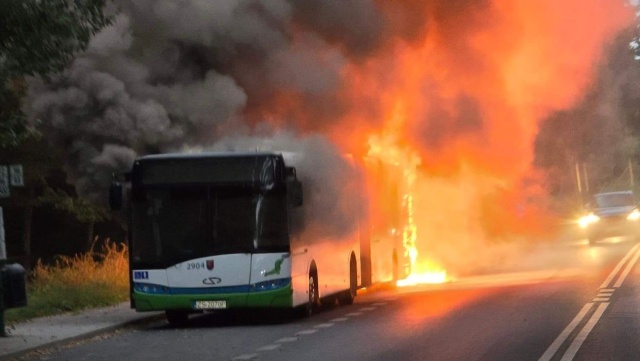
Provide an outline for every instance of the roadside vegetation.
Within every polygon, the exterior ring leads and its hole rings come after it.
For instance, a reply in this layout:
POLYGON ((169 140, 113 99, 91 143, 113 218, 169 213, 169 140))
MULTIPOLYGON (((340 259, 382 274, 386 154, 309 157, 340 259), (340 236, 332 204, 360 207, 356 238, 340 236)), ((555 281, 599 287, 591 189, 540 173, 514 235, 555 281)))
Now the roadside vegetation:
POLYGON ((28 306, 7 310, 4 316, 7 322, 20 322, 33 318, 69 312, 76 312, 90 308, 114 305, 128 300, 128 248, 124 245, 107 240, 98 251, 91 251, 71 257, 61 256, 51 265, 45 265, 39 260, 28 277, 27 288, 28 306))

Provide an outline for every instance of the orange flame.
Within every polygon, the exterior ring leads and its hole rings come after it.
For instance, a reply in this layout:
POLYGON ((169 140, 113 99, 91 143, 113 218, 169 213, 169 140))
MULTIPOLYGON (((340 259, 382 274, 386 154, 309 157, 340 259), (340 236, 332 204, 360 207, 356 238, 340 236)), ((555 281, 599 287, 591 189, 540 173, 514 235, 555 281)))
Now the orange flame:
MULTIPOLYGON (((449 274, 467 273, 474 267, 490 266, 509 258, 505 249, 493 254, 490 245, 510 240, 515 235, 541 232, 546 226, 544 176, 533 169, 534 143, 539 123, 552 112, 570 107, 581 95, 589 84, 605 43, 619 31, 634 24, 633 9, 620 0, 521 0, 449 1, 381 0, 376 3, 387 16, 388 34, 379 48, 366 56, 345 60, 339 91, 329 97, 340 111, 335 113, 326 110, 310 111, 304 95, 286 88, 274 97, 273 107, 259 114, 262 119, 296 119, 296 129, 327 134, 347 153, 373 156, 402 170, 404 183, 396 195, 406 195, 405 219, 399 222, 406 253, 411 258, 412 274, 406 282, 445 281, 449 274)), ((373 203, 389 202, 388 196, 374 195, 373 203)), ((327 52, 336 51, 335 44, 326 44, 327 52)))
MULTIPOLYGON (((402 102, 398 102, 387 125, 388 132, 378 135, 372 135, 369 139, 369 156, 376 158, 387 164, 392 164, 399 167, 402 174, 401 190, 406 192, 401 199, 404 219, 400 220, 402 231, 402 245, 404 249, 404 254, 410 259, 410 273, 406 278, 397 281, 397 286, 405 286, 428 283, 442 283, 447 281, 447 273, 426 257, 419 265, 418 260, 418 228, 416 221, 413 190, 418 177, 417 168, 421 161, 415 152, 408 148, 403 149, 397 145, 398 139, 397 131, 401 128, 406 119, 402 102)), ((386 199, 385 202, 398 202, 398 199, 386 199)))

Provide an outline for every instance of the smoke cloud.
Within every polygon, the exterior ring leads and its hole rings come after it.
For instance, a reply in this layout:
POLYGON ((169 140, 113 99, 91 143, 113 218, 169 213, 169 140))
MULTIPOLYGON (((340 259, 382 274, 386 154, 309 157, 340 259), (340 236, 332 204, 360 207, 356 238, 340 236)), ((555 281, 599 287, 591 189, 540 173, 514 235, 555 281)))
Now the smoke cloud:
POLYGON ((588 193, 629 188, 629 163, 635 172, 639 164, 635 159, 640 145, 637 140, 640 129, 637 118, 640 95, 640 85, 637 80, 640 76, 640 69, 637 61, 630 55, 629 42, 635 35, 635 27, 631 27, 619 35, 607 49, 606 56, 599 65, 597 75, 585 95, 573 108, 553 114, 541 127, 535 145, 536 165, 549 173, 549 188, 555 194, 566 196, 563 203, 556 206, 565 212, 580 207, 581 199, 577 196, 576 171, 568 172, 567 169, 574 170, 577 163, 581 167, 583 190, 587 199, 588 193))
POLYGON ((296 167, 297 175, 303 186, 304 207, 301 209, 303 213, 301 218, 292 220, 293 226, 304 232, 304 237, 319 237, 329 239, 338 239, 354 235, 358 230, 362 215, 361 205, 366 203, 364 184, 360 167, 327 139, 319 136, 297 137, 293 133, 281 132, 268 137, 246 136, 226 137, 209 146, 181 149, 182 152, 204 152, 209 151, 230 152, 244 152, 267 151, 282 153, 288 166, 296 167))
POLYGON ((269 103, 306 101, 313 112, 335 115, 341 108, 336 98, 337 91, 343 84, 341 73, 348 55, 363 56, 376 48, 383 21, 383 15, 372 1, 364 0, 346 3, 335 1, 268 1, 239 0, 219 2, 183 1, 122 1, 116 2, 111 10, 115 14, 114 23, 95 36, 86 52, 78 56, 63 74, 49 81, 32 80, 27 110, 31 118, 39 121, 43 133, 56 145, 64 148, 69 156, 67 165, 73 181, 82 184, 80 192, 98 199, 106 182, 90 172, 108 173, 125 169, 97 170, 101 166, 122 165, 120 161, 104 161, 113 147, 127 147, 133 155, 165 151, 184 145, 207 144, 239 129, 254 126, 267 120, 290 129, 303 128, 293 114, 274 117, 269 103))
MULTIPOLYGON (((237 149, 245 143, 255 147, 257 138, 246 142, 240 136, 268 138, 277 146, 283 130, 302 138, 303 146, 286 143, 294 150, 306 149, 319 154, 331 154, 308 169, 311 173, 322 166, 332 170, 317 174, 324 184, 334 185, 335 179, 347 177, 335 154, 367 155, 371 137, 389 139, 381 151, 419 159, 406 174, 415 174, 416 212, 419 242, 424 245, 421 254, 429 254, 429 245, 452 229, 446 250, 440 246, 435 254, 441 259, 450 259, 462 249, 481 249, 491 236, 505 232, 495 225, 527 223, 512 208, 532 199, 527 182, 532 179, 533 144, 541 121, 553 111, 572 107, 590 83, 604 44, 633 21, 633 11, 620 0, 494 0, 436 1, 242 0, 216 1, 177 0, 116 0, 112 6, 115 22, 95 37, 85 53, 79 55, 64 73, 50 81, 32 80, 26 112, 41 125, 41 131, 67 154, 68 172, 83 194, 102 200, 110 172, 126 170, 134 156, 208 145, 237 149), (448 194, 447 212, 459 211, 454 218, 427 217, 443 210, 432 202, 448 194), (316 139, 309 134, 319 134, 331 140, 335 149, 316 139), (452 196, 463 186, 468 197, 452 196)), ((332 188, 336 193, 319 200, 321 213, 338 208, 340 215, 350 211, 337 197, 342 189, 332 188)), ((326 222, 340 230, 350 227, 340 217, 326 222)))

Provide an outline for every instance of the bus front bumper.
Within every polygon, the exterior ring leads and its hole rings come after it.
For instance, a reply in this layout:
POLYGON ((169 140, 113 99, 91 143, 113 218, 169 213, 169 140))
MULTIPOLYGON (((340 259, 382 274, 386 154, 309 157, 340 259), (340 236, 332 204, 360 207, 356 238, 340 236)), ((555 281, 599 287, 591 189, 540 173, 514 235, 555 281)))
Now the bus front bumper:
POLYGON ((292 294, 293 292, 290 282, 287 286, 273 290, 246 292, 222 293, 209 294, 205 293, 181 293, 177 294, 169 293, 152 293, 141 291, 134 289, 131 295, 134 307, 138 312, 151 311, 156 311, 172 309, 197 310, 195 306, 197 301, 225 301, 225 309, 253 308, 293 308, 292 294))

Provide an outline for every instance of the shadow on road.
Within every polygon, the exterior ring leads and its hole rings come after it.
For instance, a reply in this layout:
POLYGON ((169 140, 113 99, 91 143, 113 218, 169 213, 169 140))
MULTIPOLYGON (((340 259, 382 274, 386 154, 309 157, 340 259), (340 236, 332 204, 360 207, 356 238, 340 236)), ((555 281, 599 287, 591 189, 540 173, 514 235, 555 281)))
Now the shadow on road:
MULTIPOLYGON (((226 310, 222 311, 214 311, 203 313, 197 313, 190 315, 188 323, 184 328, 190 329, 197 328, 214 328, 252 326, 274 325, 294 323, 308 318, 302 315, 302 311, 298 309, 267 309, 226 310)), ((314 314, 309 317, 314 318, 321 314, 323 314, 337 310, 340 307, 333 303, 333 304, 325 302, 321 306, 314 310, 314 314)), ((172 327, 167 323, 163 323, 158 325, 153 329, 171 329, 172 327)))

